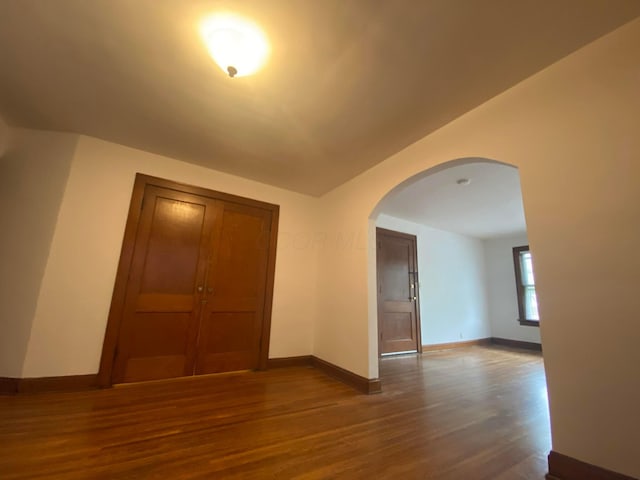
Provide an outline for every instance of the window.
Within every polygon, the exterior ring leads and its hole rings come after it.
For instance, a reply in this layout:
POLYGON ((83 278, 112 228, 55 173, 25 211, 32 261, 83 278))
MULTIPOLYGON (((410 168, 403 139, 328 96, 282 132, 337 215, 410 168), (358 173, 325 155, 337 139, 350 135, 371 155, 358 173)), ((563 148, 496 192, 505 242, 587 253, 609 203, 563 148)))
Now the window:
POLYGON ((513 247, 513 254, 518 302, 519 314, 519 321, 521 325, 534 326, 539 326, 539 316, 531 254, 528 246, 513 247))

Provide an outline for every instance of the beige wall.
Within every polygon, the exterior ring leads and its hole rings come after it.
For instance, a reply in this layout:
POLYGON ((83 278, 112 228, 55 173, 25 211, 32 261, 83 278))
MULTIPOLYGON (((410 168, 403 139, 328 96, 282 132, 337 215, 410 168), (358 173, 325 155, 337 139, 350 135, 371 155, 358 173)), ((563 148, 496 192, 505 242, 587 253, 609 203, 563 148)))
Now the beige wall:
POLYGON ((398 183, 426 169, 457 158, 482 157, 517 165, 520 171, 530 244, 535 255, 541 313, 545 320, 542 329, 552 422, 553 448, 561 453, 633 476, 640 477, 638 406, 640 402, 640 361, 638 312, 640 308, 640 256, 635 253, 640 242, 640 136, 637 129, 640 122, 640 20, 635 21, 550 67, 416 143, 323 197, 323 228, 329 236, 345 232, 365 240, 352 249, 335 251, 325 248, 319 256, 319 316, 315 336, 315 354, 360 374, 377 375, 375 299, 374 223, 368 218, 379 200, 398 183))
POLYGON ((97 370, 135 172, 139 172, 273 203, 280 204, 279 245, 277 256, 270 353, 271 357, 311 354, 313 327, 316 309, 314 294, 316 290, 315 258, 305 240, 314 236, 314 219, 317 199, 133 149, 86 137, 80 137, 59 216, 36 310, 23 375, 33 377, 93 373, 97 370))
POLYGON ((0 136, 12 141, 6 143, 6 152, 0 156, 0 223, 4 232, 0 237, 0 377, 21 377, 33 316, 48 255, 77 139, 75 135, 17 129, 10 131, 6 129, 0 136))

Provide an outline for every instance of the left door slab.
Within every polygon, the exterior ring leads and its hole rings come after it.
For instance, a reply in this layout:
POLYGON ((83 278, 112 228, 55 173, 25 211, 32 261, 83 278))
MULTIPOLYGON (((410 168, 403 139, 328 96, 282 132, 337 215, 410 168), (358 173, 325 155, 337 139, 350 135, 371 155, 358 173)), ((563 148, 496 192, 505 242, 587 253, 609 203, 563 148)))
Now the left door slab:
POLYGON ((114 383, 131 382, 175 377, 193 374, 196 355, 196 341, 201 305, 201 296, 208 260, 210 240, 215 213, 215 201, 198 195, 147 185, 145 189, 128 278, 125 300, 112 378, 114 383))

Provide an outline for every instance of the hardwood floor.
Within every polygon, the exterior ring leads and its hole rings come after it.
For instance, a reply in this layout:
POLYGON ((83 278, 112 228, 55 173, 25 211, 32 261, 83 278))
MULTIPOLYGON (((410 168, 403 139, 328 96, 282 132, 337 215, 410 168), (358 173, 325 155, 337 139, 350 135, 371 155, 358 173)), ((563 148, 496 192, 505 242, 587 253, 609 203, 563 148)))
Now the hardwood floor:
POLYGON ((74 393, 30 395, 0 398, 0 477, 4 479, 350 479, 378 478, 480 480, 544 479, 550 435, 542 357, 535 354, 511 351, 501 347, 473 347, 382 360, 383 394, 365 396, 311 368, 296 367, 121 386, 109 390, 74 393))

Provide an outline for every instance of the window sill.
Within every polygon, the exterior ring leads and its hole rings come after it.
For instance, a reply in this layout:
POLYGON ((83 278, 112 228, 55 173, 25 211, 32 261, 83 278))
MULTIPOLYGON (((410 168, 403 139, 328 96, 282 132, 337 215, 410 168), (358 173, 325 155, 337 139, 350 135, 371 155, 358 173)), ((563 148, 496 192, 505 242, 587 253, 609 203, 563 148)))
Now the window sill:
POLYGON ((539 320, 526 320, 518 319, 519 324, 522 326, 528 326, 539 327, 539 320))

